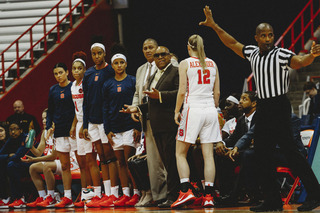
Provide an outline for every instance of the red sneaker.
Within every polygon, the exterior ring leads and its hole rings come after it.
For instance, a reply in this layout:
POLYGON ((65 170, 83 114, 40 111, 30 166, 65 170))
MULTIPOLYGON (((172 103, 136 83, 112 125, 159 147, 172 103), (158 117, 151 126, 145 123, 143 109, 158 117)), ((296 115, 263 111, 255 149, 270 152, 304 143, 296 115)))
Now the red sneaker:
POLYGON ((100 203, 107 201, 109 198, 110 197, 104 194, 103 193, 100 201, 100 203))
POLYGON ((96 208, 100 207, 101 198, 97 196, 96 196, 92 198, 91 201, 86 204, 87 207, 92 208, 96 208))
POLYGON ((181 191, 180 192, 178 199, 171 205, 171 208, 178 208, 183 206, 186 205, 193 203, 196 199, 196 198, 193 194, 191 189, 190 189, 185 193, 181 191))
POLYGON ((55 204, 56 209, 57 208, 67 208, 74 207, 73 201, 70 199, 66 197, 63 197, 60 202, 61 203, 55 204))
POLYGON ((115 200, 116 201, 119 199, 117 198, 113 195, 112 195, 108 197, 110 198, 109 199, 105 201, 100 203, 100 207, 114 207, 115 200))
POLYGON ((8 209, 9 207, 10 202, 10 198, 6 199, 8 200, 1 200, 0 198, 0 209, 8 209))
POLYGON ((85 204, 84 201, 80 201, 75 203, 74 202, 74 206, 77 208, 83 208, 85 204))
POLYGON ((38 206, 36 205, 44 200, 42 197, 39 197, 33 202, 25 204, 28 206, 26 207, 33 208, 37 207, 38 206))
POLYGON ((123 196, 118 199, 118 200, 114 202, 114 206, 117 207, 125 207, 126 205, 126 201, 127 203, 130 199, 131 201, 131 197, 124 195, 123 196))
POLYGON ((136 205, 135 204, 139 202, 140 198, 141 197, 137 194, 134 194, 129 201, 128 200, 125 204, 125 206, 131 207, 136 205))
POLYGON ((38 202, 36 206, 42 208, 50 208, 55 207, 55 205, 57 202, 55 198, 51 198, 53 197, 51 195, 47 195, 45 200, 39 203, 38 202))
POLYGON ((9 204, 9 208, 26 208, 26 201, 25 203, 24 198, 20 198, 20 199, 15 200, 13 203, 9 204))
POLYGON ((207 208, 214 207, 214 203, 213 198, 210 194, 208 194, 204 197, 203 198, 202 207, 207 208))

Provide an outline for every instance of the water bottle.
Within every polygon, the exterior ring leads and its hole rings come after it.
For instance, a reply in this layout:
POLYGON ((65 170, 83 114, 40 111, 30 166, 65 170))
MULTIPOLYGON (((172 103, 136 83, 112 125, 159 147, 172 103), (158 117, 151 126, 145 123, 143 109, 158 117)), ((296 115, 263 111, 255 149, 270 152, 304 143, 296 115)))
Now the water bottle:
POLYGON ((35 137, 35 133, 36 134, 34 129, 32 129, 30 130, 28 136, 29 134, 28 140, 26 144, 26 148, 32 148, 34 141, 35 137))

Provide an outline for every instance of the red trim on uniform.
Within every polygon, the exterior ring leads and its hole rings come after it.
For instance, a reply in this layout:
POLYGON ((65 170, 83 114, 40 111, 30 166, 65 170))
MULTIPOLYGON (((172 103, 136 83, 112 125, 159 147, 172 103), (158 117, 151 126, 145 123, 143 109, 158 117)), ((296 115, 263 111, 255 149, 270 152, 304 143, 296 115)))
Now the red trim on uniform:
POLYGON ((78 85, 76 86, 80 86, 82 84, 83 78, 78 85))
POLYGON ((190 109, 188 106, 187 114, 185 127, 185 131, 184 134, 185 134, 183 142, 184 141, 185 141, 187 133, 187 127, 188 121, 189 109, 190 109))
POLYGON ((186 101, 185 101, 187 104, 189 93, 189 80, 187 75, 187 90, 186 101))

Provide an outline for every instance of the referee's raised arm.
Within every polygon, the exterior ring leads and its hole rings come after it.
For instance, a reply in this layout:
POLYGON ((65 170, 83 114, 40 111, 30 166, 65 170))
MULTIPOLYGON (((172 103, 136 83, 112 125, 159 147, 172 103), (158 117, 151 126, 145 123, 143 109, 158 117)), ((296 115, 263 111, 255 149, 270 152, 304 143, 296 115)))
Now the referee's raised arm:
POLYGON ((316 57, 320 55, 320 45, 313 41, 313 43, 309 54, 303 56, 297 55, 293 56, 292 58, 289 66, 294 69, 299 69, 302 67, 310 65, 314 60, 315 58, 316 57))
POLYGON ((239 42, 229 34, 220 27, 218 25, 213 19, 211 10, 210 10, 209 6, 205 6, 204 11, 205 17, 206 15, 206 20, 202 22, 199 23, 199 25, 203 25, 211 28, 215 31, 224 45, 231 49, 238 55, 243 58, 245 58, 242 51, 244 46, 243 44, 239 42))

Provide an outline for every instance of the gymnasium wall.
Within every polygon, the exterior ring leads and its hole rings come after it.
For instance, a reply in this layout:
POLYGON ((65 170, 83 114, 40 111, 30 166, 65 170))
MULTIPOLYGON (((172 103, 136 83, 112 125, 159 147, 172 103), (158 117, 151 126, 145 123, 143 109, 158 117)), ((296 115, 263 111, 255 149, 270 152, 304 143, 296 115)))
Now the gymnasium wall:
MULTIPOLYGON (((45 59, 38 64, 13 88, 0 100, 0 121, 4 121, 9 115, 13 114, 13 105, 14 101, 19 99, 24 102, 25 110, 28 113, 36 116, 40 125, 41 125, 41 115, 43 110, 47 107, 48 95, 50 87, 57 83, 53 75, 53 66, 59 62, 64 62, 68 66, 69 72, 69 79, 73 81, 71 70, 72 54, 77 51, 84 51, 87 55, 87 68, 93 65, 90 54, 90 45, 93 35, 101 35, 108 51, 114 40, 115 31, 116 27, 114 23, 113 11, 106 1, 100 1, 94 9, 74 30, 65 40, 60 43, 60 45, 47 55, 45 59)), ((111 58, 110 57, 107 50, 107 59, 111 58)))

